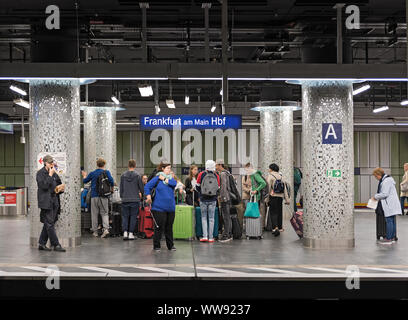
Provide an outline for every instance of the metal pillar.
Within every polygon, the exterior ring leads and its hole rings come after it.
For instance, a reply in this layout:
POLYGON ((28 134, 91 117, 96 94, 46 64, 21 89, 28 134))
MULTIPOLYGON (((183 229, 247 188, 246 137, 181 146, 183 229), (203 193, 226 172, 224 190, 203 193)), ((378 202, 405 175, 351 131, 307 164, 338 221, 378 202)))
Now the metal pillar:
POLYGON ((344 6, 344 3, 337 3, 334 7, 337 11, 337 64, 342 64, 343 62, 343 29, 342 14, 342 10, 344 6))
POLYGON ((142 50, 142 60, 143 62, 147 62, 148 51, 147 46, 147 14, 146 12, 149 7, 149 3, 142 2, 138 4, 142 10, 142 35, 141 33, 142 39, 142 44, 141 42, 142 50))
POLYGON ((38 208, 36 174, 39 169, 44 166, 38 161, 42 153, 54 154, 58 153, 60 168, 64 171, 59 173, 62 182, 66 184, 65 192, 61 196, 61 213, 56 224, 57 235, 62 246, 67 247, 74 247, 81 244, 80 187, 80 104, 79 80, 30 80, 30 140, 30 166, 29 193, 31 226, 30 231, 30 243, 33 247, 38 246, 38 241, 43 225, 40 221, 40 212, 38 208))
POLYGON ((285 219, 290 219, 293 213, 293 160, 293 110, 289 108, 286 110, 275 110, 268 108, 260 109, 260 148, 259 152, 260 156, 260 167, 266 177, 268 173, 269 165, 275 162, 279 167, 285 182, 289 183, 291 191, 289 205, 283 205, 283 214, 285 219))
POLYGON ((352 81, 302 81, 302 101, 303 177, 302 183, 303 187, 304 209, 303 219, 304 223, 304 246, 312 248, 353 248, 355 243, 354 234, 354 219, 353 215, 354 203, 354 171, 353 138, 353 112, 352 81), (332 128, 329 133, 328 126, 332 128))
POLYGON ((91 107, 87 106, 84 111, 84 166, 87 173, 96 169, 96 158, 102 158, 106 160, 106 169, 110 171, 115 181, 116 181, 116 119, 116 109, 114 106, 110 107, 91 107))
POLYGON ((228 88, 227 67, 228 59, 227 55, 228 35, 228 4, 227 0, 222 0, 222 73, 223 77, 222 82, 222 114, 225 114, 225 109, 228 103, 228 88))
POLYGON ((209 10, 211 7, 211 3, 202 3, 202 7, 205 11, 205 62, 209 62, 210 58, 209 47, 209 10))

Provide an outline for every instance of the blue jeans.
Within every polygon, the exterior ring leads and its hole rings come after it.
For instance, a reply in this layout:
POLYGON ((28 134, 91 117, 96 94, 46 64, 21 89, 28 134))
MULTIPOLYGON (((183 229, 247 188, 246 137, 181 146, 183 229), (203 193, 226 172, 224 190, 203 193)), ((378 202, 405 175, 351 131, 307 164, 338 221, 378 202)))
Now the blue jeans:
POLYGON ((404 214, 404 206, 405 200, 408 200, 408 197, 402 196, 404 197, 400 197, 401 207, 402 214, 404 214))
POLYGON ((392 216, 390 217, 386 217, 386 238, 387 240, 391 240, 395 238, 396 236, 396 216, 392 216))
POLYGON ((135 232, 136 225, 138 212, 139 212, 139 202, 129 202, 127 203, 122 203, 122 231, 125 232, 131 232, 131 233, 135 232))
POLYGON ((201 201, 200 202, 201 214, 203 233, 203 238, 212 239, 213 239, 214 229, 214 220, 216 204, 216 201, 209 202, 201 201), (208 219, 208 224, 207 222, 208 219))

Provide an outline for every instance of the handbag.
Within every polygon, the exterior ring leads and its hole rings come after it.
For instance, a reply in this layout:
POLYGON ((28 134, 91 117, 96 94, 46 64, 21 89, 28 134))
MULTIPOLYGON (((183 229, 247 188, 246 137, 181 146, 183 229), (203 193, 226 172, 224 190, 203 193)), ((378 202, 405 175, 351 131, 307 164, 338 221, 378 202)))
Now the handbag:
POLYGON ((245 212, 244 217, 249 218, 258 218, 260 217, 260 213, 259 206, 258 202, 251 200, 255 200, 255 197, 253 196, 252 195, 249 203, 248 201, 245 212))
POLYGON ((151 196, 152 202, 153 202, 156 195, 156 189, 160 181, 160 179, 158 179, 158 180, 153 188, 152 188, 151 192, 151 196))
POLYGON ((404 192, 408 192, 408 182, 401 184, 401 191, 404 192))

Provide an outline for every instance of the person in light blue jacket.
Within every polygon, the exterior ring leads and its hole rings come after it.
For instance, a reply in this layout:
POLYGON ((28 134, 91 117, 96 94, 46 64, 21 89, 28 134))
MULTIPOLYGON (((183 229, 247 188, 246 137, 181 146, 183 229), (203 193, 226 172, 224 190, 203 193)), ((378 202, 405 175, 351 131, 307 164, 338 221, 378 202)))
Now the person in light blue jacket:
POLYGON ((373 200, 379 200, 378 206, 381 206, 386 220, 386 238, 380 241, 381 244, 391 244, 395 242, 396 234, 396 216, 401 214, 401 210, 400 203, 396 188, 394 179, 390 176, 385 174, 384 170, 381 168, 376 168, 373 172, 374 177, 379 181, 380 181, 378 189, 378 192, 374 195, 373 200))

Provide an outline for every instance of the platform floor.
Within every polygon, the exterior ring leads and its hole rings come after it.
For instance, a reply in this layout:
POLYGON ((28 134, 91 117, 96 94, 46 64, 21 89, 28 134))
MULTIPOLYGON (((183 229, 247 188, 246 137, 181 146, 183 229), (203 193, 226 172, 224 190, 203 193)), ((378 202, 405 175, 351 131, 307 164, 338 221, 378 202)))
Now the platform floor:
POLYGON ((54 265, 58 267, 62 278, 113 278, 164 279, 168 278, 187 279, 197 278, 208 279, 322 279, 342 279, 349 275, 345 269, 351 265, 357 265, 360 270, 360 277, 374 279, 408 279, 408 238, 404 235, 408 227, 408 216, 397 217, 397 233, 399 237, 398 243, 388 246, 377 244, 375 234, 375 214, 366 210, 356 210, 355 225, 356 248, 347 250, 317 250, 304 248, 288 222, 284 226, 286 231, 276 238, 266 231, 262 240, 235 240, 231 242, 209 244, 196 241, 176 241, 177 252, 169 252, 163 243, 161 253, 152 252, 152 240, 123 241, 122 238, 97 239, 88 234, 83 236, 82 245, 77 248, 69 248, 66 253, 48 252, 39 251, 29 246, 29 222, 27 218, 18 218, 4 217, 0 218, 0 278, 41 278, 47 276, 47 267, 54 265))

